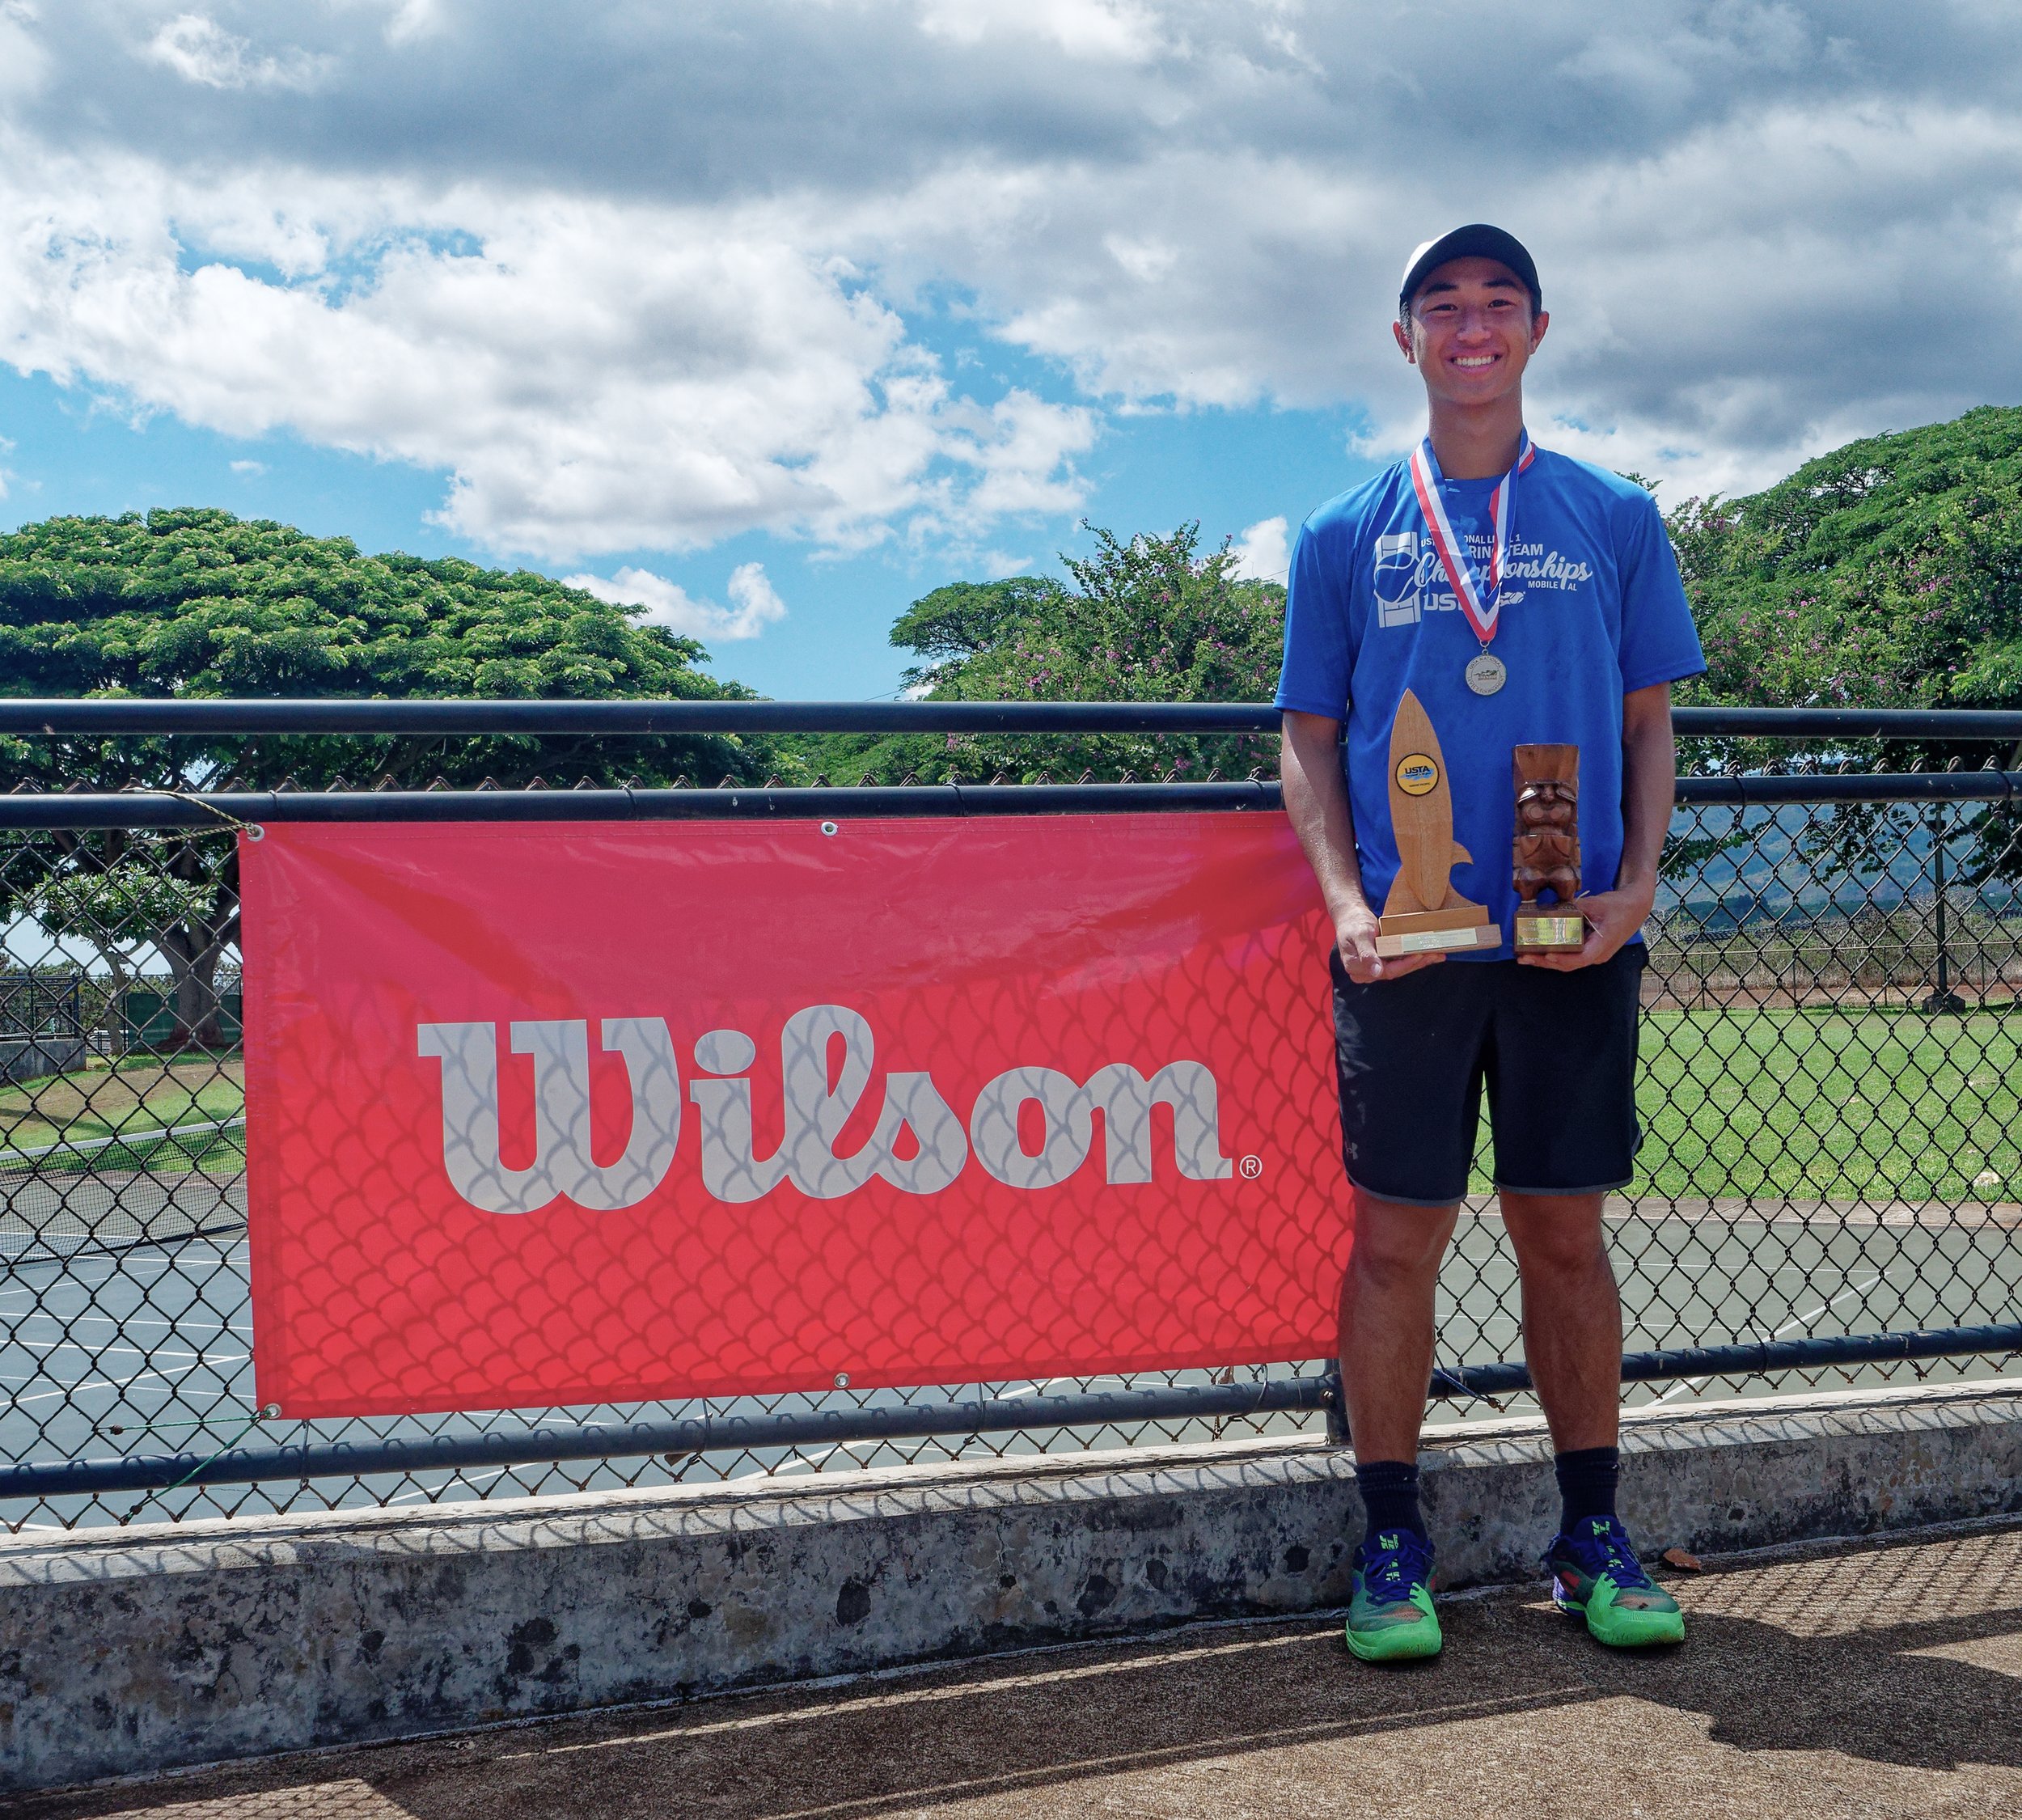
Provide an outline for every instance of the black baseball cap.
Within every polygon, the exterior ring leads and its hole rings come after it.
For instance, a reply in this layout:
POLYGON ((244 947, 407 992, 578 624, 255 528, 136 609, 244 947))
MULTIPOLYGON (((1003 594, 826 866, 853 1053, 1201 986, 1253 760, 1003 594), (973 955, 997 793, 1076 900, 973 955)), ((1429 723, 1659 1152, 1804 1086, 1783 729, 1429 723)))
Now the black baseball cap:
POLYGON ((1542 309, 1542 293, 1534 261, 1522 243, 1506 231, 1484 222, 1460 226, 1416 248, 1407 264, 1399 292, 1399 312, 1407 312, 1419 289, 1435 269, 1453 260, 1470 256, 1487 257, 1504 265, 1522 281, 1529 293, 1534 309, 1542 309))

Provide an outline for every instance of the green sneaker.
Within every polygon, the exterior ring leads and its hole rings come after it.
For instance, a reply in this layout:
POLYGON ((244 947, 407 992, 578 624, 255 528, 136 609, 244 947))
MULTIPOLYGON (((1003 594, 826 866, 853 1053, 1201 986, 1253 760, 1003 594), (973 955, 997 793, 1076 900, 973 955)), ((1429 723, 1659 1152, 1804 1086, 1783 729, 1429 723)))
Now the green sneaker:
POLYGON ((1682 1643, 1686 1621, 1674 1598, 1652 1581, 1639 1560, 1619 1520, 1609 1517, 1587 1519, 1574 1533, 1555 1536, 1544 1559, 1551 1577, 1554 1603, 1559 1609, 1583 1618, 1588 1632, 1603 1644, 1618 1649, 1682 1643))
POLYGON ((1352 1598, 1345 1627, 1346 1647, 1357 1657, 1366 1661, 1389 1661, 1429 1657, 1440 1653, 1443 1639, 1429 1589, 1432 1551, 1430 1543, 1412 1531, 1384 1531, 1369 1539, 1357 1550, 1353 1568, 1352 1598))

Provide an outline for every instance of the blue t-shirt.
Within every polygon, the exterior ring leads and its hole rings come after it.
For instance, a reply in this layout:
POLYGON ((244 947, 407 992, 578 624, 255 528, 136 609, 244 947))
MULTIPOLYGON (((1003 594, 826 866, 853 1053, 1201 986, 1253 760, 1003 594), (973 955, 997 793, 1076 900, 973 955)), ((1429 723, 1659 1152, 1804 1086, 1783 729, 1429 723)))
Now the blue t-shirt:
MULTIPOLYGON (((1440 744, 1451 783, 1456 839, 1473 857, 1452 870, 1453 887, 1502 924, 1505 948, 1457 952, 1452 960, 1505 958, 1514 914, 1512 747, 1519 743, 1570 743, 1580 747, 1579 820, 1583 888, 1597 892, 1614 886, 1622 853, 1622 700, 1626 692, 1698 674, 1706 667, 1669 543, 1653 499, 1632 481, 1542 448, 1513 485, 1508 565, 1491 652, 1508 666, 1507 684, 1495 696, 1475 696, 1463 672, 1482 648, 1452 590, 1428 535, 1405 462, 1317 509, 1302 526, 1291 567, 1280 708, 1347 721, 1344 761, 1364 893, 1379 915, 1399 866, 1390 814, 1389 756, 1392 722, 1407 687, 1419 697, 1440 744)), ((1440 482, 1445 510, 1476 576, 1485 582, 1495 530, 1487 510, 1495 479, 1440 482)))

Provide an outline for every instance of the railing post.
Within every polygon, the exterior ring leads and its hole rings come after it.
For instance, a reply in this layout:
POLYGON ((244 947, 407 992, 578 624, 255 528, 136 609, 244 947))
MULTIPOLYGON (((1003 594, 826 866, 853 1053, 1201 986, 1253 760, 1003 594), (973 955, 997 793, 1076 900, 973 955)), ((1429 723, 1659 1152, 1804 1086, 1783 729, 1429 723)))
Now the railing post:
POLYGON ((1943 804, 1932 804, 1927 819, 1931 830, 1935 903, 1935 929, 1936 950, 1934 990, 1923 1001, 1919 1008, 1928 1014, 1963 1014, 1968 1008, 1963 998, 1951 989, 1948 963, 1944 862, 1945 812, 1943 804))

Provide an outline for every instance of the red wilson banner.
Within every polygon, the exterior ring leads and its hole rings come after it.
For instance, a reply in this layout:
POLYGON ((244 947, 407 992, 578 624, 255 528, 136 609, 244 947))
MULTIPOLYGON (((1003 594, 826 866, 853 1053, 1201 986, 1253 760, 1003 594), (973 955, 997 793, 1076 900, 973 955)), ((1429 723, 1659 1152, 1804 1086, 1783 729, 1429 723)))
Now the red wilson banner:
POLYGON ((1236 814, 829 823, 274 826, 242 842, 252 1255, 258 1396, 296 1417, 599 1403, 825 1388, 1028 1379, 1318 1357, 1331 1352, 1352 1212, 1339 1164, 1322 916, 1311 877, 1282 816, 1236 814))

